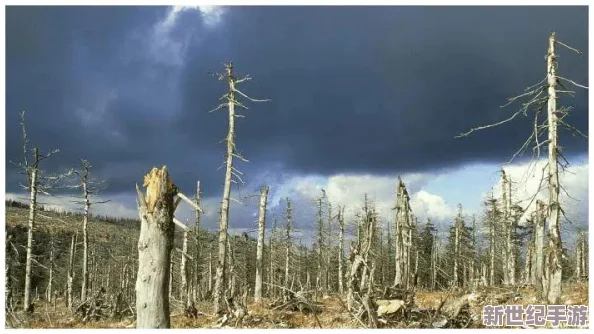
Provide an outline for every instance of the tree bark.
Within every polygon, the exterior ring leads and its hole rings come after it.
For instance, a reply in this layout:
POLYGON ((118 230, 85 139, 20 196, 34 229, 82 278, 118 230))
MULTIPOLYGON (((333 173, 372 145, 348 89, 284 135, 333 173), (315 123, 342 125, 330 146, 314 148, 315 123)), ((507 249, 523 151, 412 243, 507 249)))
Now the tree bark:
POLYGON ((267 199, 269 188, 266 186, 264 186, 261 191, 260 203, 259 208, 258 233, 257 247, 256 262, 256 273, 254 293, 254 298, 256 303, 261 302, 262 294, 262 287, 263 283, 262 279, 263 269, 262 267, 265 233, 266 213, 267 199))
POLYGON ((286 243, 285 266, 285 270, 284 287, 289 288, 288 284, 289 280, 290 266, 290 256, 291 238, 292 218, 292 212, 291 203, 289 198, 287 198, 286 227, 286 243))
POLYGON ((224 310, 223 300, 225 281, 224 271, 225 268, 229 213, 233 163, 233 159, 235 152, 235 145, 234 141, 235 133, 234 127, 235 121, 235 79, 233 76, 233 68, 231 64, 226 66, 226 77, 229 85, 228 102, 228 108, 229 114, 228 119, 229 127, 226 139, 227 149, 226 164, 226 168, 222 203, 219 226, 218 263, 216 270, 214 293, 214 313, 218 314, 224 310))
POLYGON ((548 106, 547 110, 548 114, 548 154, 549 210, 549 239, 547 253, 547 282, 546 295, 550 304, 559 304, 561 293, 562 263, 562 244, 560 236, 560 227, 559 180, 557 160, 558 156, 558 138, 557 131, 558 123, 556 102, 557 98, 556 93, 556 89, 557 79, 556 75, 555 32, 550 34, 549 43, 549 48, 547 58, 548 106))
POLYGON ((72 235, 71 241, 69 261, 68 269, 67 286, 67 305, 70 310, 73 306, 73 291, 74 269, 74 258, 76 250, 76 235, 72 235))
POLYGON ((338 265, 338 279, 339 293, 342 295, 344 292, 343 280, 344 274, 343 275, 344 252, 344 207, 339 208, 339 214, 338 218, 340 231, 339 234, 339 242, 338 265))
POLYGON ((403 208, 403 185, 401 180, 399 179, 397 190, 396 212, 396 216, 395 220, 396 224, 395 241, 395 275, 394 286, 402 285, 403 281, 403 270, 402 266, 403 254, 403 241, 402 224, 401 220, 403 208))
POLYGON ((54 240, 53 235, 50 240, 50 255, 49 262, 48 285, 46 291, 46 300, 48 303, 51 302, 51 299, 53 295, 53 282, 54 260, 54 240))
POLYGON ((136 285, 136 328, 170 328, 169 296, 168 292, 170 284, 170 257, 173 244, 174 231, 173 214, 175 209, 173 199, 175 191, 169 177, 167 168, 165 166, 161 169, 153 168, 150 173, 145 176, 143 185, 148 189, 145 197, 137 185, 139 215, 141 220, 141 228, 138 246, 138 271, 136 285))
MULTIPOLYGON (((200 283, 202 278, 201 263, 202 245, 200 221, 201 223, 201 214, 200 210, 196 209, 195 212, 195 234, 196 250, 196 254, 195 258, 193 262, 194 266, 193 285, 194 286, 193 293, 193 299, 196 303, 198 296, 198 291, 200 283)), ((200 181, 197 181, 196 199, 195 200, 196 206, 200 207, 201 203, 201 196, 200 181)))
POLYGON ((189 307, 191 302, 189 297, 190 297, 188 281, 188 267, 187 263, 188 251, 188 230, 184 230, 183 235, 183 239, 181 259, 180 265, 181 293, 181 297, 185 299, 185 307, 189 307))
POLYGON ((490 252, 490 262, 489 281, 489 285, 493 286, 495 283, 495 253, 496 249, 495 244, 495 235, 496 217, 496 213, 495 209, 496 209, 495 203, 493 200, 491 210, 491 215, 490 220, 491 218, 489 229, 490 227, 490 238, 489 242, 490 252))
POLYGON ((87 298, 88 287, 89 281, 88 258, 89 245, 88 244, 88 222, 90 202, 89 199, 89 192, 87 187, 88 167, 83 165, 85 169, 82 180, 83 193, 84 197, 84 204, 83 227, 83 262, 82 273, 81 296, 81 301, 85 301, 87 298))
POLYGON ((37 148, 34 148, 34 152, 35 162, 33 166, 30 170, 29 179, 30 196, 28 224, 27 243, 26 265, 25 278, 25 286, 23 308, 25 312, 29 312, 31 309, 31 277, 33 254, 33 233, 35 226, 35 222, 37 206, 38 178, 38 173, 39 171, 37 167, 39 158, 39 153, 37 148))

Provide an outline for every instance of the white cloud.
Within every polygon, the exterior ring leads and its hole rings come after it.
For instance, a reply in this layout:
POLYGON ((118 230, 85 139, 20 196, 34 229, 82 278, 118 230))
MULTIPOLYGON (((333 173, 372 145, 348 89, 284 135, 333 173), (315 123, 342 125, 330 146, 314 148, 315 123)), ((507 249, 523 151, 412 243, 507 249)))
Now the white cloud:
MULTIPOLYGON (((547 161, 543 159, 533 164, 527 163, 517 164, 504 167, 504 169, 512 181, 512 200, 523 207, 529 206, 524 216, 523 220, 534 211, 536 199, 548 201, 548 188, 546 170, 543 177, 543 170, 547 161), (532 197, 534 200, 531 204, 532 197)), ((559 179, 560 185, 565 189, 560 191, 560 202, 562 207, 565 211, 567 216, 571 221, 580 225, 587 225, 588 209, 588 162, 569 166, 565 172, 560 172, 559 179)), ((495 185, 494 192, 495 197, 501 197, 501 180, 495 185)))
POLYGON ((199 9, 202 15, 205 25, 209 27, 213 27, 217 25, 221 22, 225 9, 219 6, 199 6, 199 9))
POLYGON ((445 221, 451 219, 455 214, 455 209, 449 206, 441 196, 430 193, 424 190, 420 190, 414 194, 411 199, 411 207, 414 214, 418 217, 423 217, 438 221, 445 221))
POLYGON ((168 65, 177 67, 182 65, 185 52, 188 45, 189 41, 193 36, 196 29, 194 26, 186 27, 180 36, 173 36, 173 30, 175 29, 180 16, 185 12, 199 12, 204 22, 204 28, 212 28, 219 25, 225 12, 225 8, 218 6, 202 6, 192 5, 190 6, 172 6, 168 11, 166 16, 155 24, 150 39, 150 46, 151 52, 156 61, 168 65))

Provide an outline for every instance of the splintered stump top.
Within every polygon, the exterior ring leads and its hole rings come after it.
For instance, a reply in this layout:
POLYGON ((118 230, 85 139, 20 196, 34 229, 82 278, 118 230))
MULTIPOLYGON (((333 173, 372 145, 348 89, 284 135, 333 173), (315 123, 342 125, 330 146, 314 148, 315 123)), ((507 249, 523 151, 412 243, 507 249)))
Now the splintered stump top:
POLYGON ((167 169, 164 165, 161 169, 153 168, 144 178, 143 186, 147 188, 145 196, 136 185, 138 196, 138 208, 141 221, 141 228, 138 245, 138 271, 136 287, 137 328, 170 328, 169 294, 170 276, 170 256, 173 245, 173 234, 174 230, 173 215, 175 208, 173 199, 176 193, 175 187, 169 178, 167 169))

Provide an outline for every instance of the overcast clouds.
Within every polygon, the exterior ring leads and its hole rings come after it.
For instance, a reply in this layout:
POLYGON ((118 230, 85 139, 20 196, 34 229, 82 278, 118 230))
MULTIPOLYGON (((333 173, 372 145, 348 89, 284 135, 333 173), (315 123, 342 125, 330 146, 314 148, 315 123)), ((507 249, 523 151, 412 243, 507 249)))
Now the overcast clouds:
MULTIPOLYGON (((307 197, 312 190, 323 186, 340 203, 355 206, 365 191, 374 192, 378 206, 393 202, 394 180, 400 173, 408 184, 416 211, 446 221, 459 201, 478 213, 481 195, 497 182, 496 176, 474 182, 485 188, 470 191, 476 198, 438 193, 440 177, 454 177, 455 171, 466 166, 488 166, 493 174, 515 151, 527 137, 528 118, 460 140, 453 137, 470 127, 502 119, 515 109, 499 109, 507 98, 544 78, 547 34, 553 29, 561 40, 584 51, 580 56, 560 48, 560 73, 581 83, 588 83, 587 7, 231 7, 175 7, 6 7, 6 161, 21 159, 18 112, 26 109, 31 141, 46 151, 58 147, 63 152, 47 165, 54 170, 73 165, 80 156, 91 161, 96 175, 106 180, 109 186, 103 196, 117 199, 121 214, 134 214, 134 186, 152 166, 167 164, 174 181, 187 193, 194 191, 197 178, 202 181, 205 199, 211 206, 213 227, 222 189, 224 146, 219 143, 227 129, 225 112, 209 114, 226 87, 207 73, 222 70, 222 63, 233 60, 238 75, 250 74, 254 79, 241 89, 253 97, 272 99, 269 103, 251 104, 245 118, 237 121, 237 146, 250 161, 239 166, 246 176, 245 197, 263 183, 271 185, 272 206, 287 195, 307 197)), ((564 136, 561 141, 567 154, 587 181, 587 140, 564 136)), ((567 120, 587 133, 587 92, 578 92, 575 99, 561 101, 576 106, 567 120)), ((250 227, 253 208, 233 205, 231 227, 250 227)), ((17 193, 19 176, 8 163, 6 193, 17 193)), ((583 193, 581 212, 587 213, 587 189, 583 193)), ((311 222, 305 213, 300 218, 305 227, 311 222)), ((468 186, 459 175, 461 192, 468 186)))

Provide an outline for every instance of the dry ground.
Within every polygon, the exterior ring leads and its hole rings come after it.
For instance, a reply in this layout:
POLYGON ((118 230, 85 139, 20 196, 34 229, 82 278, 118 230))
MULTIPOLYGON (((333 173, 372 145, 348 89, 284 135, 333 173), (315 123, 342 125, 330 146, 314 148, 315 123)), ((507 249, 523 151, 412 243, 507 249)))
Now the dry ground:
MULTIPOLYGON (((326 296, 318 301, 323 304, 323 311, 316 316, 295 312, 273 311, 267 306, 270 301, 265 299, 262 305, 252 303, 248 304, 248 315, 238 327, 243 328, 318 328, 318 320, 323 328, 362 328, 348 313, 343 306, 344 301, 335 296, 326 296)), ((25 318, 22 314, 8 314, 6 327, 29 328, 134 328, 134 319, 130 318, 117 322, 102 321, 82 323, 73 317, 64 305, 63 301, 59 300, 55 308, 38 300, 35 314, 25 318)), ((472 314, 480 314, 484 305, 497 303, 499 296, 513 292, 513 298, 499 304, 535 304, 540 301, 534 288, 527 287, 514 290, 503 288, 496 288, 480 289, 470 295, 470 306, 472 314)), ((184 316, 174 302, 172 317, 172 328, 216 328, 218 319, 210 315, 212 307, 210 302, 205 302, 198 305, 199 314, 197 318, 191 319, 184 316)), ((436 309, 443 298, 447 298, 442 309, 445 313, 454 306, 460 298, 469 294, 463 291, 454 291, 449 294, 445 292, 418 292, 414 302, 421 308, 436 309)), ((588 283, 571 283, 564 290, 562 302, 569 305, 588 305, 588 283)), ((468 327, 475 328, 485 328, 479 321, 468 327)))

